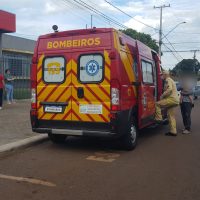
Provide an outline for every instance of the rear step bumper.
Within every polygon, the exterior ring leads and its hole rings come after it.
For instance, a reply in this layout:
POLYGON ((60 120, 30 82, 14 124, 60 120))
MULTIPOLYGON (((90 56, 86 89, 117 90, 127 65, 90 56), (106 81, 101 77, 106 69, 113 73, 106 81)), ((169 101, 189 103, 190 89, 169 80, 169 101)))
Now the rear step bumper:
POLYGON ((98 137, 98 136, 102 137, 106 136, 105 137, 115 136, 118 134, 113 132, 108 131, 94 130, 96 131, 88 130, 80 130, 64 129, 56 129, 40 128, 33 128, 33 131, 38 133, 42 133, 59 134, 73 136, 93 136, 98 137))

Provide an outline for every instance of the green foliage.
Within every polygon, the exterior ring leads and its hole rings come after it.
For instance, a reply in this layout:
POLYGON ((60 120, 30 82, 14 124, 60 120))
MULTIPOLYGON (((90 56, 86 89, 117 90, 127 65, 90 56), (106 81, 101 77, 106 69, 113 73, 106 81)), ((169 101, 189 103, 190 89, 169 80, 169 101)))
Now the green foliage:
POLYGON ((200 69, 200 64, 198 60, 196 59, 184 59, 176 65, 172 70, 173 73, 177 75, 184 74, 198 74, 198 72, 200 69))
POLYGON ((142 42, 148 46, 152 49, 156 51, 157 53, 159 48, 157 44, 156 45, 156 40, 152 39, 150 35, 148 34, 138 32, 135 30, 128 28, 130 29, 123 30, 119 30, 121 31, 127 35, 133 38, 134 39, 138 40, 142 42))

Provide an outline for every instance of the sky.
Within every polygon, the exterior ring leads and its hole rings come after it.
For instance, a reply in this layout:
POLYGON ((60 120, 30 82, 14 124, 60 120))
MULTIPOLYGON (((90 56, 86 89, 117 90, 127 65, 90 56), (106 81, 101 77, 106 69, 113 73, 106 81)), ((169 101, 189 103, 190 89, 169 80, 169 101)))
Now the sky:
MULTIPOLYGON (((166 69, 171 69, 179 62, 183 59, 189 59, 193 58, 194 54, 193 50, 200 50, 200 14, 199 9, 200 5, 200 1, 194 0, 176 0, 172 1, 158 0, 8 0, 0 0, 0 9, 16 14, 16 19, 17 31, 12 35, 37 40, 38 35, 46 34, 52 32, 52 25, 57 24, 60 31, 76 29, 82 29, 91 27, 91 14, 92 16, 92 26, 99 27, 113 27, 117 29, 123 29, 123 27, 131 28, 143 33, 150 34, 157 42, 159 38, 160 16, 160 9, 154 7, 154 6, 159 7, 164 5, 168 6, 170 3, 170 7, 166 7, 162 9, 163 15, 162 21, 163 31, 163 40, 162 50, 163 54, 162 59, 162 66, 166 69), (108 17, 117 22, 119 26, 110 21, 87 9, 87 7, 94 8, 104 14, 105 17, 108 17), (80 6, 80 3, 84 4, 86 7, 80 6), (125 14, 114 7, 121 9, 125 14), (176 52, 178 51, 189 51, 187 52, 176 52)), ((196 57, 200 62, 200 51, 196 53, 196 57)))

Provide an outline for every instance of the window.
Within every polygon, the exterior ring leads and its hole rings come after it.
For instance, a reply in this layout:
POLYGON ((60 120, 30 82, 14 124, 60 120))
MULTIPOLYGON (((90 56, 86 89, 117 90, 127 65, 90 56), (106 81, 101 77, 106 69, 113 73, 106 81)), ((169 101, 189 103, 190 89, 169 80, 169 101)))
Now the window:
POLYGON ((45 58, 44 62, 43 63, 43 78, 46 83, 63 83, 65 79, 65 61, 64 57, 60 57, 62 56, 58 57, 49 57, 45 58))
POLYGON ((134 74, 135 72, 136 81, 138 81, 138 70, 137 66, 138 68, 136 60, 134 60, 133 66, 134 74))
POLYGON ((102 55, 100 54, 92 54, 88 55, 84 55, 80 56, 79 61, 79 78, 80 82, 85 83, 91 83, 100 82, 103 80, 104 66, 104 60, 102 55))
POLYGON ((17 77, 18 78, 30 78, 30 67, 32 56, 30 55, 26 55, 18 53, 7 52, 3 52, 3 66, 4 70, 6 69, 10 69, 12 75, 17 77))
POLYGON ((148 62, 144 61, 142 61, 142 66, 143 80, 144 83, 148 83, 152 84, 153 82, 153 71, 152 64, 148 62))
POLYGON ((9 59, 8 61, 8 65, 11 66, 9 68, 11 72, 12 75, 17 76, 22 76, 23 74, 22 60, 9 59))

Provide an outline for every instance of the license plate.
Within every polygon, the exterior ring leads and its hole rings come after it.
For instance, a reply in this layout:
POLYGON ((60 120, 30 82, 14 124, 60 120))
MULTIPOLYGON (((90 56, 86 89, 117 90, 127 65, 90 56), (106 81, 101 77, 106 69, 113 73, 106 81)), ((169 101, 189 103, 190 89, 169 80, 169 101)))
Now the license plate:
POLYGON ((102 114, 103 113, 102 110, 102 105, 97 105, 91 104, 93 105, 90 104, 88 105, 79 105, 79 113, 84 114, 102 114))
POLYGON ((62 107, 60 106, 45 106, 45 112, 56 113, 62 113, 62 107))

